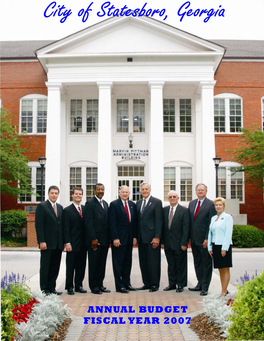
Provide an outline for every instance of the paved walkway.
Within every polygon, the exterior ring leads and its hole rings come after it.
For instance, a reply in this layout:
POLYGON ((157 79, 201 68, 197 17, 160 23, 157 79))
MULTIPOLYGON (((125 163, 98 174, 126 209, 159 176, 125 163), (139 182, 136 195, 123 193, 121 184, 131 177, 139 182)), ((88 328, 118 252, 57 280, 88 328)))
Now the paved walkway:
MULTIPOLYGON (((202 311, 202 297, 197 292, 190 292, 186 287, 183 293, 176 293, 175 291, 163 292, 163 288, 168 285, 167 272, 167 263, 163 250, 161 260, 161 276, 160 291, 152 293, 145 291, 130 292, 129 294, 123 294, 115 292, 114 280, 112 268, 111 255, 111 249, 108 255, 106 274, 104 285, 112 292, 99 295, 92 294, 88 288, 87 272, 84 282, 84 288, 88 290, 88 294, 83 294, 77 293, 73 296, 67 295, 65 288, 65 263, 63 260, 57 283, 57 290, 64 292, 61 298, 71 309, 71 313, 73 321, 68 331, 66 341, 113 340, 199 340, 196 334, 189 328, 188 323, 189 318, 194 316, 202 311), (120 309, 112 312, 96 312, 96 307, 106 307, 104 306, 120 309), (149 306, 149 311, 144 313, 139 310, 149 306), (84 324, 84 317, 90 318, 88 324, 84 324), (176 311, 165 310, 165 307, 171 307, 176 311), (96 318, 100 317, 102 322, 98 324, 96 318), (129 311, 129 306, 132 312, 125 312, 129 311), (155 311, 160 309, 162 312, 155 311), (89 306, 91 310, 88 313, 89 306), (91 312, 93 308, 95 312, 91 312)), ((133 286, 138 287, 142 286, 142 282, 138 259, 138 249, 133 249, 133 264, 131 280, 133 286)), ((196 286, 196 279, 193 266, 192 254, 188 251, 188 286, 196 286)), ((212 280, 209 293, 220 292, 220 283, 219 276, 213 272, 212 280)), ((39 290, 39 276, 37 274, 30 279, 28 285, 34 290, 39 290)), ((237 289, 233 286, 229 285, 229 292, 237 289)))

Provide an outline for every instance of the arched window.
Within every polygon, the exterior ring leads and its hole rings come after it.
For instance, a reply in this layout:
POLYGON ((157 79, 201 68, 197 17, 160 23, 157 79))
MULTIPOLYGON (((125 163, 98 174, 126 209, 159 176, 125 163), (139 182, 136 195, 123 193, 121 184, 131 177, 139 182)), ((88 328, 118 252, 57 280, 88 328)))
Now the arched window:
POLYGON ((21 98, 20 103, 20 133, 35 134, 45 134, 47 125, 47 96, 39 94, 31 94, 21 98))
POLYGON ((220 196, 227 199, 239 199, 240 203, 244 202, 244 174, 243 172, 239 172, 232 175, 232 170, 241 166, 239 163, 226 161, 228 162, 224 162, 220 163, 219 167, 218 178, 218 192, 219 196, 220 196))

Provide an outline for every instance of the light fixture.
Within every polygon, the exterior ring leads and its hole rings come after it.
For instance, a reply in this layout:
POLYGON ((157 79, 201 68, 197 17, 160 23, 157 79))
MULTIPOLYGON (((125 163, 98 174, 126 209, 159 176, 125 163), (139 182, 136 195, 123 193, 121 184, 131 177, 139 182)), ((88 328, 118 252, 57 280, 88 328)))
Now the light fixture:
POLYGON ((133 148, 133 136, 131 132, 128 137, 129 143, 129 148, 133 148))
POLYGON ((46 162, 47 159, 43 157, 41 157, 38 159, 41 166, 43 166, 41 165, 45 166, 46 162))
POLYGON ((215 165, 216 175, 216 197, 218 197, 218 169, 220 162, 221 158, 217 157, 213 158, 213 160, 215 165))
POLYGON ((38 159, 41 167, 41 202, 45 201, 44 200, 44 169, 46 162, 47 159, 43 157, 41 157, 38 159))

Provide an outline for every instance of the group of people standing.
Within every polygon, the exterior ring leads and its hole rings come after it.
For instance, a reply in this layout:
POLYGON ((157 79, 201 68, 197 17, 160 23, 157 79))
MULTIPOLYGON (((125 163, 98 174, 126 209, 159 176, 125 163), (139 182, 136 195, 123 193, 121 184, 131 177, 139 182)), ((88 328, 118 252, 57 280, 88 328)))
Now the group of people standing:
POLYGON ((215 267, 219 268, 222 287, 221 295, 226 295, 230 276, 229 269, 232 265, 232 255, 231 251, 233 218, 224 212, 225 202, 223 198, 217 198, 214 203, 206 197, 207 191, 206 185, 200 183, 196 187, 197 199, 191 201, 188 208, 179 204, 179 195, 174 191, 169 191, 168 196, 169 205, 163 208, 161 200, 152 196, 150 184, 145 182, 140 185, 140 190, 142 197, 136 204, 129 199, 130 192, 128 186, 121 186, 119 190, 119 198, 111 202, 109 206, 103 198, 105 189, 103 184, 97 183, 94 187, 94 197, 88 200, 84 207, 81 203, 83 194, 82 188, 73 188, 72 193, 73 203, 64 209, 57 202, 59 191, 58 186, 51 186, 48 191, 48 200, 37 206, 35 222, 38 243, 41 251, 40 270, 40 289, 47 295, 52 293, 60 295, 56 290, 56 280, 59 272, 62 250, 66 247, 66 283, 65 288, 68 294, 73 296, 75 292, 84 293, 88 292, 83 287, 88 249, 88 268, 89 288, 93 294, 99 294, 111 292, 103 284, 105 273, 108 250, 111 243, 113 269, 116 291, 122 293, 138 290, 146 290, 152 292, 159 291, 161 271, 161 248, 164 248, 168 264, 168 285, 163 291, 174 290, 178 293, 182 292, 187 285, 187 247, 191 244, 196 275, 198 282, 196 286, 188 289, 192 291, 199 291, 202 296, 207 295, 212 275, 212 257, 215 267), (142 276, 143 286, 139 288, 134 288, 131 283, 132 253, 134 245, 138 245, 139 262, 142 276))

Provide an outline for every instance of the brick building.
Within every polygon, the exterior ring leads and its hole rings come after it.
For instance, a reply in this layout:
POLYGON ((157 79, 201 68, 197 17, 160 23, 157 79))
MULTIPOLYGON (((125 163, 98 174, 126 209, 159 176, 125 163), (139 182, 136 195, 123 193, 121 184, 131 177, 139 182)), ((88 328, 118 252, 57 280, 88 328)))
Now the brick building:
MULTIPOLYGON (((61 192, 59 201, 65 206, 70 203, 70 189, 76 185, 84 187, 84 198, 92 197, 92 185, 98 181, 105 183, 107 202, 116 199, 119 185, 125 184, 130 187, 132 200, 136 201, 139 197, 139 184, 143 181, 151 182, 153 195, 160 197, 167 204, 166 193, 173 188, 179 193, 181 202, 185 205, 195 197, 195 184, 202 181, 208 185, 208 197, 213 199, 215 195, 215 175, 213 157, 221 157, 219 172, 219 194, 229 199, 239 199, 240 213, 247 214, 248 222, 264 230, 264 214, 263 191, 254 185, 245 184, 241 173, 231 176, 230 167, 239 166, 233 162, 231 149, 238 145, 240 127, 250 128, 252 123, 258 123, 263 129, 264 115, 264 41, 205 40, 150 18, 131 18, 125 17, 109 19, 58 41, 35 41, 1 42, 1 104, 15 116, 14 121, 20 132, 27 132, 23 138, 27 144, 32 185, 40 194, 40 168, 38 160, 41 156, 47 157, 45 172, 46 189, 51 184, 59 185, 61 192)), ((28 211, 33 210, 40 200, 39 195, 23 196, 17 200, 5 196, 2 200, 2 210, 25 207, 28 211)))

